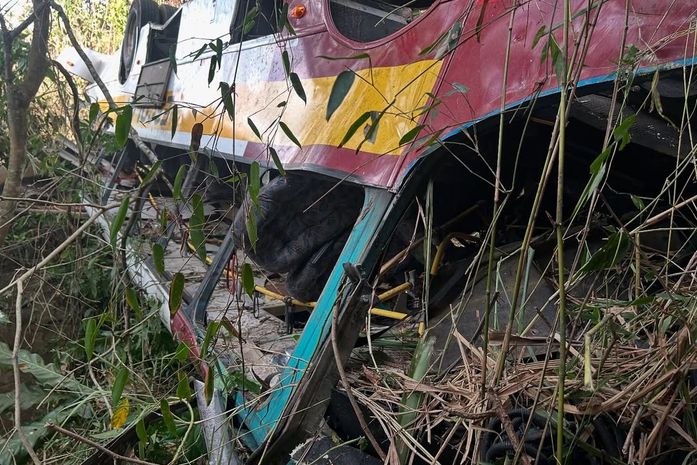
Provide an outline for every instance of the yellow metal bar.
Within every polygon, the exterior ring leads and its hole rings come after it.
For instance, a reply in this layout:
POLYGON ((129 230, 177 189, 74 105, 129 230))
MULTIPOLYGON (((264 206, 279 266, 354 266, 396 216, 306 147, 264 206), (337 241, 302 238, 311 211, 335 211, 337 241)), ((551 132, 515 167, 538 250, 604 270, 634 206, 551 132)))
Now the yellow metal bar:
POLYGON ((376 308, 370 308, 370 314, 375 316, 379 316, 392 319, 398 320, 402 320, 408 317, 410 315, 403 313, 384 309, 376 308))
POLYGON ((408 282, 404 283, 386 291, 376 297, 382 302, 389 300, 394 297, 400 293, 412 288, 412 284, 408 282))
MULTIPOLYGON (((260 293, 275 300, 284 301, 286 300, 286 296, 281 295, 266 288, 258 285, 256 285, 255 290, 260 293)), ((291 303, 294 305, 309 308, 313 308, 316 306, 316 302, 303 302, 296 299, 291 299, 291 303)))
POLYGON ((461 239, 465 241, 472 242, 476 241, 475 237, 469 234, 463 233, 454 232, 449 234, 442 240, 438 246, 436 253, 433 260, 432 265, 430 272, 431 276, 437 275, 444 254, 447 247, 450 243, 453 238, 457 238, 461 239))

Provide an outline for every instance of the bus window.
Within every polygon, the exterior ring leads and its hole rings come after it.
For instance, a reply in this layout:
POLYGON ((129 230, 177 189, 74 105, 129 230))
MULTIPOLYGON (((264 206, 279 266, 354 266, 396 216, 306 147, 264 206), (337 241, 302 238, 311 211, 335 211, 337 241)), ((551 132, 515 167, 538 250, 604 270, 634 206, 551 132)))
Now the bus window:
POLYGON ((370 42, 384 38, 406 26, 432 3, 421 0, 415 0, 404 2, 400 5, 393 4, 377 0, 330 0, 330 9, 332 20, 335 26, 340 33, 349 39, 361 42, 370 42))
POLYGON ((267 36, 276 33, 280 31, 278 18, 282 5, 282 0, 240 0, 240 8, 233 21, 230 29, 231 43, 238 43, 244 40, 249 40, 267 36))

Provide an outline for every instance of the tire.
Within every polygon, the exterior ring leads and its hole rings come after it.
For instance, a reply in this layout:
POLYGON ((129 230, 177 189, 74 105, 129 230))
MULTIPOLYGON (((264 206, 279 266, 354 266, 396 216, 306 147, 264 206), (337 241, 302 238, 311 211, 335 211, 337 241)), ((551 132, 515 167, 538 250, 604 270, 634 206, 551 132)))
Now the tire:
POLYGON ((146 24, 153 22, 157 23, 160 19, 160 15, 158 5, 152 0, 134 0, 130 8, 128 15, 123 39, 121 48, 119 77, 119 81, 122 85, 126 82, 133 66, 133 62, 138 43, 141 28, 146 24))
POLYGON ((168 4, 161 4, 158 6, 159 14, 159 24, 165 24, 178 10, 178 8, 168 4))
POLYGON ((336 186, 336 181, 327 181, 308 176, 290 173, 286 176, 275 178, 262 188, 258 196, 258 208, 251 206, 251 200, 246 198, 236 216, 234 228, 236 244, 245 251, 264 271, 276 273, 288 273, 287 280, 288 289, 293 297, 303 300, 312 300, 318 296, 345 243, 349 233, 361 210, 363 195, 360 189, 348 185, 336 186), (256 215, 257 238, 256 246, 252 249, 246 229, 247 214, 253 207, 256 215))

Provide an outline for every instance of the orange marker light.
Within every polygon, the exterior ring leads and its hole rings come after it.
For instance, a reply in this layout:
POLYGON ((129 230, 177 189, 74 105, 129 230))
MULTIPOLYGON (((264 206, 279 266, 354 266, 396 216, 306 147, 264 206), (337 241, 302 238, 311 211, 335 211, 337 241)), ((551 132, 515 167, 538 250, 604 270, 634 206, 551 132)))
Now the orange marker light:
POLYGON ((303 17, 305 15, 306 11, 306 7, 303 5, 297 5, 292 8, 292 9, 290 13, 290 17, 295 19, 299 19, 303 17))

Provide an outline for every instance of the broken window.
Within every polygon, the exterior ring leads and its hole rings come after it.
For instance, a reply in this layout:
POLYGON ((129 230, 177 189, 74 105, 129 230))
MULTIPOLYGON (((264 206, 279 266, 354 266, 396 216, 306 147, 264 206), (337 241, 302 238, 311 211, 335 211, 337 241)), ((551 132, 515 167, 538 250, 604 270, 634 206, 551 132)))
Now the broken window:
POLYGON ((282 0, 241 0, 239 6, 240 9, 235 16, 230 28, 231 43, 238 43, 244 40, 250 40, 274 34, 280 31, 279 24, 279 16, 282 6, 282 0))
POLYGON ((330 0, 330 7, 331 18, 336 28, 341 34, 350 39, 361 42, 370 42, 384 38, 398 31, 415 19, 433 3, 429 1, 414 1, 390 3, 377 0, 330 0))

